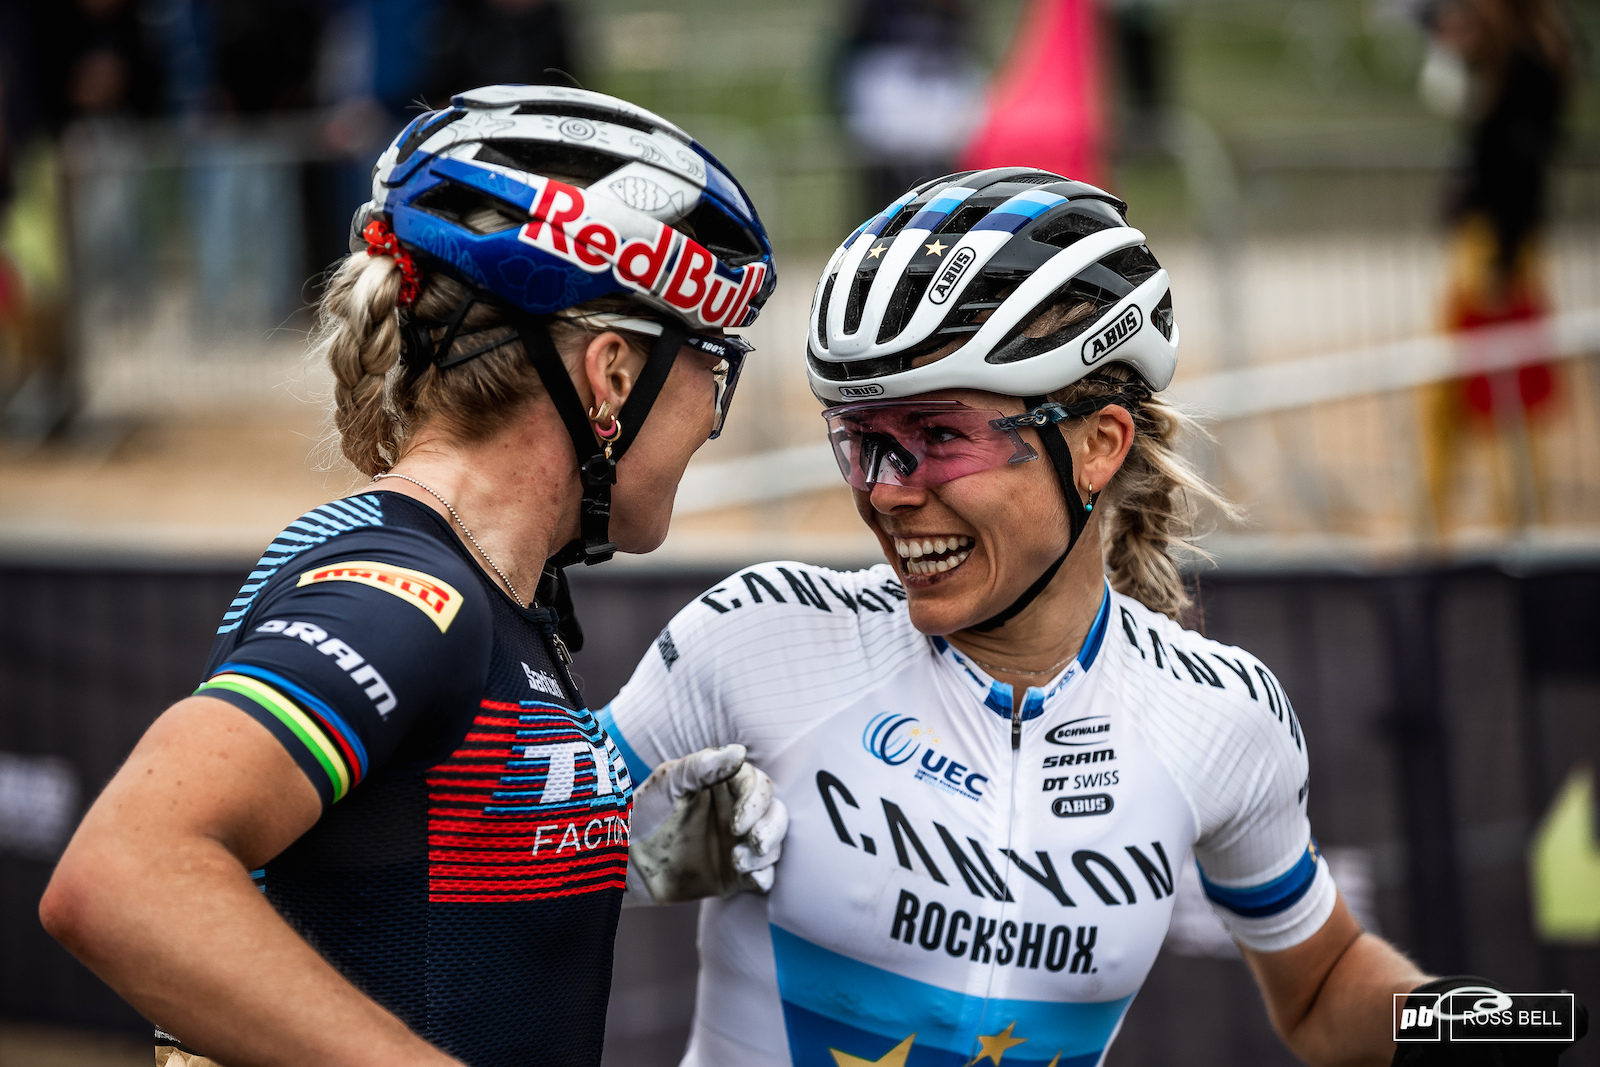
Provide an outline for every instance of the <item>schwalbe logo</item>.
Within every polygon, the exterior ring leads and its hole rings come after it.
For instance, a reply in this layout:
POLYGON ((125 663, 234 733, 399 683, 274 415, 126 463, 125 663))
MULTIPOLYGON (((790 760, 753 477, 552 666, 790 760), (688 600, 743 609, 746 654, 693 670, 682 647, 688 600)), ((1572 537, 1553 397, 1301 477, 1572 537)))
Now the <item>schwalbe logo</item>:
POLYGON ((937 276, 930 290, 929 300, 932 304, 941 305, 947 302, 957 285, 976 258, 976 251, 968 246, 955 252, 937 276))
POLYGON ((1102 360, 1137 334, 1143 325, 1143 313, 1137 305, 1130 306, 1114 320, 1086 339, 1082 347, 1082 360, 1085 365, 1093 365, 1102 360))
POLYGON ((1053 727, 1046 733, 1046 740, 1052 744, 1075 747, 1086 747, 1101 744, 1109 740, 1108 736, 1111 726, 1110 715, 1093 715, 1072 720, 1053 727))

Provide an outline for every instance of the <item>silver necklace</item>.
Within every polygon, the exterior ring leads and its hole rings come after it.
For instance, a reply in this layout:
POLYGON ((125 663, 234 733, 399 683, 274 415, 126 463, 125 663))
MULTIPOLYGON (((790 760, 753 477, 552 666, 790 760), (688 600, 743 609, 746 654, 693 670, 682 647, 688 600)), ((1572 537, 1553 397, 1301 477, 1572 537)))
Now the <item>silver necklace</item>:
POLYGON ((450 503, 436 491, 419 480, 407 475, 390 472, 374 475, 372 481, 390 477, 403 479, 423 489, 441 502, 463 532, 468 540, 502 581, 518 604, 523 606, 524 602, 507 575, 495 562, 477 541, 450 503))
POLYGON ((1073 660, 1079 653, 1074 652, 1051 666, 1040 670, 1027 670, 990 664, 968 653, 962 652, 964 656, 993 674, 997 672, 1006 673, 1027 677, 1048 676, 1052 677, 1063 667, 1073 660))

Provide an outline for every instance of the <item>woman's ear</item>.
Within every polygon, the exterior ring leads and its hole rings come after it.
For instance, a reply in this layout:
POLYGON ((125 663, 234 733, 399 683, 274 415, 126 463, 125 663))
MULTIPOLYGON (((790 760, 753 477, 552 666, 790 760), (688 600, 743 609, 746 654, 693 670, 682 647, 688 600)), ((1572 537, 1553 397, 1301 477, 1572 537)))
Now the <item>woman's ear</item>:
POLYGON ((1123 406, 1112 404, 1087 418, 1081 445, 1082 454, 1077 463, 1080 490, 1087 493, 1091 484, 1096 492, 1104 488, 1121 467, 1133 443, 1136 433, 1133 418, 1123 406))
POLYGON ((621 410, 634 385, 646 359, 617 332, 605 331, 591 338, 583 352, 583 362, 577 386, 587 406, 594 409, 607 402, 613 414, 621 410))

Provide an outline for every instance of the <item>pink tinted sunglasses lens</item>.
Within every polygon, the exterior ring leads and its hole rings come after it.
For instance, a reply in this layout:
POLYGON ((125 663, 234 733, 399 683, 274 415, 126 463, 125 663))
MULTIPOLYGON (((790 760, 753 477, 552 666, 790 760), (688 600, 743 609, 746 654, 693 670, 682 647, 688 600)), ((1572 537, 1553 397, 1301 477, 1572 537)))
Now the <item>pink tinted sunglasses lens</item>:
POLYGON ((831 442, 842 473, 854 489, 868 490, 877 483, 926 488, 1005 464, 1034 458, 1035 454, 1012 430, 994 428, 992 421, 1003 417, 1000 412, 974 409, 950 402, 915 405, 888 403, 853 405, 826 410, 831 442))

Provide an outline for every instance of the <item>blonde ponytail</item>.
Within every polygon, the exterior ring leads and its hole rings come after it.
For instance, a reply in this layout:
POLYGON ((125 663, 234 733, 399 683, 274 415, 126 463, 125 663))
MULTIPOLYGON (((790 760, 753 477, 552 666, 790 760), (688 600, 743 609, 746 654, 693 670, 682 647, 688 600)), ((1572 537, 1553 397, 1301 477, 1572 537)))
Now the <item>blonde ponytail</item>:
POLYGON ((388 378, 400 359, 400 339, 395 305, 402 279, 393 259, 356 254, 346 258, 332 276, 321 302, 313 350, 326 361, 334 377, 333 418, 343 455, 360 473, 372 475, 389 469, 396 457, 401 426, 387 395, 388 378))
MULTIPOLYGON (((1207 553, 1193 542, 1200 504, 1207 503, 1225 518, 1238 519, 1240 511, 1211 486, 1177 450, 1178 439, 1186 433, 1203 433, 1189 416, 1156 395, 1130 408, 1137 433, 1123 465, 1100 497, 1105 562, 1113 589, 1175 619, 1192 603, 1180 573, 1176 552, 1207 559, 1207 553)), ((1051 399, 1064 404, 1121 392, 1134 373, 1115 363, 1095 375, 1049 395, 1051 399)))

